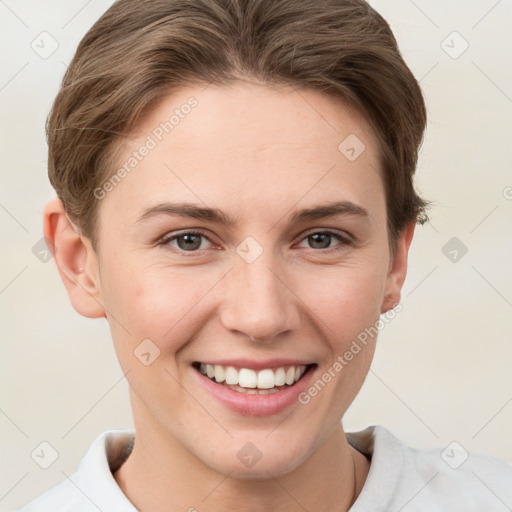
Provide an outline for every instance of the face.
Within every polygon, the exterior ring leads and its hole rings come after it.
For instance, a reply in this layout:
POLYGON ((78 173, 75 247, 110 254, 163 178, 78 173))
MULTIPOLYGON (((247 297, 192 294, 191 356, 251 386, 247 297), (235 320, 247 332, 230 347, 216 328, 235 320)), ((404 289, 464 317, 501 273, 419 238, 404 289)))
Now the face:
POLYGON ((351 107, 314 91, 271 88, 239 82, 232 86, 187 87, 160 102, 144 119, 133 136, 120 145, 117 160, 119 169, 137 153, 120 181, 102 188, 107 191, 99 202, 99 228, 95 283, 98 300, 104 306, 120 364, 129 382, 135 422, 154 438, 177 444, 213 470, 249 478, 285 474, 302 464, 330 437, 367 376, 376 340, 369 338, 349 362, 344 355, 361 332, 377 323, 380 315, 399 299, 403 265, 397 271, 390 256, 386 226, 386 202, 376 139, 362 117, 351 107), (253 466, 243 463, 244 451, 262 458, 253 466), (354 137, 339 150, 340 144, 352 133, 360 140, 354 147, 354 137), (165 123, 178 108, 171 130, 165 123))

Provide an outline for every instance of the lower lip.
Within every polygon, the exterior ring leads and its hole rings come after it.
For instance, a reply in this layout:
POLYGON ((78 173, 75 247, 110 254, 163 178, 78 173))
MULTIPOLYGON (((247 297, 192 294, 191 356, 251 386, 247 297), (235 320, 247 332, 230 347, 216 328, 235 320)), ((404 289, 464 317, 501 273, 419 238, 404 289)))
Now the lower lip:
POLYGON ((316 368, 312 367, 292 386, 283 389, 277 393, 267 394, 249 394, 235 391, 221 384, 219 384, 202 374, 194 368, 192 368, 203 386, 222 404, 233 411, 240 414, 248 416, 268 416, 280 413, 289 407, 293 404, 298 404, 298 395, 306 390, 316 368))

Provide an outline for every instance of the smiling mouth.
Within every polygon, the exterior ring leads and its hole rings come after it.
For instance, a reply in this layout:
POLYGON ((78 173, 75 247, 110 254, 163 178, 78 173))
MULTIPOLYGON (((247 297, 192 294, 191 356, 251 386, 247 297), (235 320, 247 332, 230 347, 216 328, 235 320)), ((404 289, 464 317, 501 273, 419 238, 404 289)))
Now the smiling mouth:
POLYGON ((228 388, 241 393, 252 394, 273 394, 292 387, 307 373, 317 364, 299 365, 290 365, 272 369, 264 369, 257 371, 246 368, 236 368, 232 366, 227 366, 206 364, 199 362, 195 362, 192 366, 202 374, 214 382, 228 388))

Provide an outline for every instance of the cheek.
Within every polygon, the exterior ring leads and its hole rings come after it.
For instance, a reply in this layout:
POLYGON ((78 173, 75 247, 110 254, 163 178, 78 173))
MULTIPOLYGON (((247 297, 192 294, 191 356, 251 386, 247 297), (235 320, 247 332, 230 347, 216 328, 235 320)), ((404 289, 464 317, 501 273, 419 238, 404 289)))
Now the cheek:
POLYGON ((307 279, 301 279, 298 294, 315 314, 330 333, 329 338, 336 336, 337 343, 342 347, 347 341, 355 336, 370 323, 374 323, 379 317, 386 276, 384 265, 365 265, 359 263, 349 264, 335 268, 319 268, 309 273, 307 279))
POLYGON ((326 356, 322 361, 318 377, 322 382, 313 383, 309 397, 316 402, 312 406, 321 417, 330 417, 333 425, 339 420, 340 411, 345 411, 357 394, 366 377, 374 354, 376 338, 375 328, 380 317, 380 308, 386 274, 384 265, 364 265, 360 263, 328 271, 324 269, 308 275, 308 286, 303 285, 300 296, 307 297, 304 301, 310 308, 318 328, 322 330, 322 337, 328 345, 326 356), (317 394, 322 395, 323 399, 316 400, 317 394))
POLYGON ((181 348, 180 344, 193 336, 195 329, 199 329, 202 322, 200 302, 214 286, 219 278, 211 272, 203 272, 197 268, 193 270, 167 267, 146 267, 125 265, 123 273, 111 273, 106 284, 105 305, 113 318, 110 323, 114 341, 121 340, 118 344, 123 351, 131 350, 143 340, 149 338, 158 346, 164 356, 166 353, 173 354, 181 348))

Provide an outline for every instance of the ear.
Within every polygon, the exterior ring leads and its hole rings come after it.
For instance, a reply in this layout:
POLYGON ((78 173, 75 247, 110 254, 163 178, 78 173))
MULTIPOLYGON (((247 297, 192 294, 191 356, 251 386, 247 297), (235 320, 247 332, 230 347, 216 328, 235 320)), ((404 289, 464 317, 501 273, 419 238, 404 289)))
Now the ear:
POLYGON ((105 317, 105 311, 100 299, 99 272, 98 262, 96 254, 92 247, 90 240, 79 235, 70 221, 64 209, 62 201, 55 197, 47 203, 44 210, 43 230, 47 244, 52 253, 60 275, 65 286, 74 309, 83 316, 90 318, 105 317))
POLYGON ((401 290, 406 277, 407 269, 409 247, 412 241, 416 223, 411 221, 401 232, 399 236, 395 257, 391 260, 389 270, 386 281, 384 298, 381 307, 381 314, 393 309, 399 302, 401 297, 401 290))

